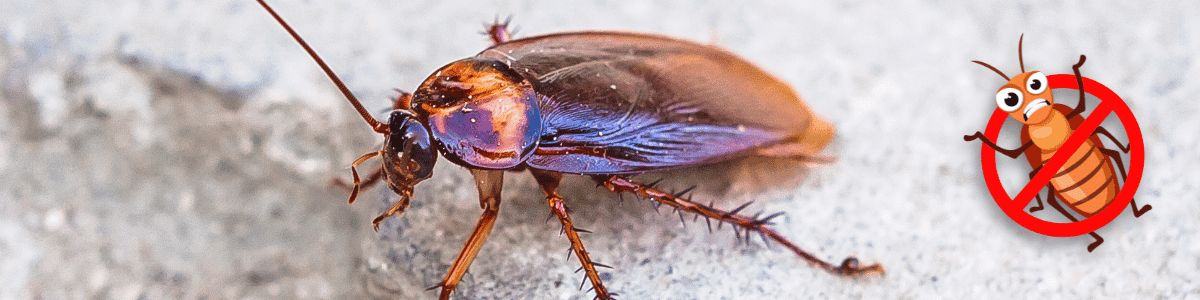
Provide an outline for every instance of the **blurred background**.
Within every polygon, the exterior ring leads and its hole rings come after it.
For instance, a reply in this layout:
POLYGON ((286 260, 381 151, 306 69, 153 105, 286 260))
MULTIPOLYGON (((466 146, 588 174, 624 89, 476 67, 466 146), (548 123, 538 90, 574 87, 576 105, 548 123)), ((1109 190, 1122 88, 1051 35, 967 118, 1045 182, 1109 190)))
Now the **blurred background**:
MULTIPOLYGON (((578 226, 593 231, 583 239, 594 259, 615 268, 602 272, 609 289, 627 299, 1194 298, 1200 291, 1200 175, 1196 174, 1200 104, 1200 7, 1186 1, 1088 2, 1005 1, 993 3, 950 1, 825 2, 745 1, 735 5, 719 1, 298 1, 269 1, 304 36, 372 111, 384 113, 396 88, 410 90, 442 64, 473 55, 489 45, 482 24, 512 15, 517 37, 572 30, 626 30, 661 34, 722 46, 791 83, 815 112, 837 125, 838 137, 826 153, 838 159, 831 164, 807 165, 786 161, 748 161, 638 177, 646 181, 666 177, 668 189, 701 185, 695 196, 728 209, 752 200, 751 212, 786 212, 775 228, 801 246, 832 262, 851 256, 885 265, 887 275, 847 280, 813 268, 779 246, 737 242, 728 227, 710 233, 703 223, 682 222, 630 197, 623 202, 584 179, 570 179, 563 191, 578 226), (1155 208, 1136 220, 1128 210, 1099 232, 1106 240, 1094 253, 1085 251, 1091 237, 1049 238, 1027 230, 1005 216, 988 194, 980 173, 979 142, 963 143, 962 136, 984 128, 1003 78, 969 61, 983 60, 1011 75, 1019 73, 1016 48, 1022 33, 1026 69, 1069 74, 1080 53, 1089 56, 1082 73, 1119 93, 1137 115, 1146 143, 1145 173, 1136 199, 1155 208)), ((0 299, 93 299, 436 298, 430 288, 441 279, 481 213, 468 171, 442 160, 433 178, 419 185, 411 209, 374 232, 369 221, 395 200, 387 189, 369 189, 353 206, 345 203, 348 193, 329 184, 332 177, 349 178, 348 166, 358 155, 377 150, 383 138, 372 133, 298 45, 254 1, 43 1, 0 1, 0 299)), ((508 173, 499 222, 455 296, 462 299, 591 299, 593 294, 578 290, 581 276, 555 221, 549 221, 542 194, 527 174, 508 173)), ((1020 159, 999 161, 1006 188, 1015 195, 1030 168, 1020 159)), ((1015 148, 1018 128, 1009 124, 999 144, 1015 148)), ((1073 106, 1075 92, 1057 91, 1059 101, 1073 106)), ((1063 219, 1048 209, 1034 215, 1054 222, 1063 219)), ((1110 116, 1106 128, 1120 127, 1110 116)))

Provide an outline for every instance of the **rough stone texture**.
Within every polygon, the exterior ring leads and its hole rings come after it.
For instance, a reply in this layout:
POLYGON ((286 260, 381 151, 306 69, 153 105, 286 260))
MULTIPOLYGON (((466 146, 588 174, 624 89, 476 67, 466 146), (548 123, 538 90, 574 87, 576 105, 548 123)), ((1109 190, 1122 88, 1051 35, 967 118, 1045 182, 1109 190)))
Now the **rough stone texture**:
MULTIPOLYGON (((1193 298, 1200 292, 1199 177, 1199 85, 1200 9, 1191 2, 1064 3, 1024 2, 895 1, 868 3, 747 2, 734 7, 722 2, 664 1, 566 3, 510 1, 279 1, 271 2, 308 39, 373 112, 385 109, 393 88, 410 89, 440 65, 475 53, 487 45, 479 23, 512 14, 520 36, 569 30, 606 29, 652 32, 722 45, 791 83, 817 112, 838 126, 838 139, 828 152, 837 162, 809 167, 782 161, 756 161, 639 177, 645 181, 668 175, 671 189, 703 183, 696 196, 729 208, 754 199, 752 210, 787 212, 776 228, 805 248, 835 262, 849 255, 887 266, 887 276, 845 280, 814 269, 778 247, 736 244, 729 228, 709 234, 702 221, 686 225, 629 197, 622 204, 584 179, 571 179, 563 191, 579 225, 594 232, 584 238, 594 258, 616 268, 604 272, 609 287, 626 299, 952 298, 1193 298), (1083 72, 1119 92, 1138 116, 1146 144, 1146 168, 1137 199, 1156 208, 1137 220, 1127 211, 1100 232, 1107 240, 1094 254, 1085 252, 1091 237, 1048 238, 1012 223, 988 196, 979 172, 978 143, 964 143, 961 136, 983 129, 1001 78, 969 61, 984 60, 1011 74, 1017 73, 1016 42, 1025 33, 1025 66, 1051 73, 1067 73, 1079 54, 1089 55, 1083 72)), ((328 185, 330 177, 348 178, 347 164, 380 144, 299 47, 252 1, 0 1, 0 275, 0 299, 325 298, 434 298, 425 288, 439 282, 480 213, 468 172, 443 160, 432 179, 420 185, 411 209, 375 234, 368 221, 394 199, 386 189, 371 189, 356 205, 345 205, 346 192, 328 185)), ((576 261, 565 259, 566 238, 560 237, 537 188, 527 174, 509 174, 499 222, 456 296, 465 299, 591 299, 579 286, 576 261)), ((1011 194, 1024 182, 1024 160, 1000 162, 1011 194)), ((1015 128, 1010 128, 1002 145, 1016 145, 1015 128)), ((1037 216, 1058 221, 1050 210, 1037 216)))

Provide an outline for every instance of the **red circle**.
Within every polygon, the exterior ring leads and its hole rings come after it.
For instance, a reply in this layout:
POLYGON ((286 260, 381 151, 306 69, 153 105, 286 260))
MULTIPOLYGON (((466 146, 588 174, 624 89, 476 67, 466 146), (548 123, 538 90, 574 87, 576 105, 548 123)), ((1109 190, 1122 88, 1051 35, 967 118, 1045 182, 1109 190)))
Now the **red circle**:
MULTIPOLYGON (((998 178, 994 150, 985 145, 981 146, 981 158, 982 170, 987 187, 998 205, 1015 222, 1032 231, 1048 236, 1063 237, 1076 236, 1088 233, 1100 228, 1112 221, 1128 206, 1139 185, 1144 167, 1144 146, 1140 129, 1129 107, 1120 97, 1107 87, 1091 79, 1084 77, 1083 82, 1086 92, 1101 99, 1101 107, 1110 108, 1112 113, 1116 113, 1124 128, 1129 141, 1129 158, 1130 168, 1123 186, 1112 203, 1091 217, 1077 222, 1063 223, 1050 222, 1036 218, 1026 212, 1024 208, 1031 199, 1032 195, 1025 199, 1017 198, 1025 201, 1015 201, 1007 194, 998 178)), ((995 140, 1009 114, 997 108, 991 118, 984 134, 988 139, 995 140)), ((1069 74, 1048 75, 1049 89, 1061 88, 1078 89, 1076 76, 1069 74)), ((1107 117, 1108 112, 1104 112, 1099 118, 1107 117)), ((1095 109, 1089 118, 1096 114, 1095 109)))

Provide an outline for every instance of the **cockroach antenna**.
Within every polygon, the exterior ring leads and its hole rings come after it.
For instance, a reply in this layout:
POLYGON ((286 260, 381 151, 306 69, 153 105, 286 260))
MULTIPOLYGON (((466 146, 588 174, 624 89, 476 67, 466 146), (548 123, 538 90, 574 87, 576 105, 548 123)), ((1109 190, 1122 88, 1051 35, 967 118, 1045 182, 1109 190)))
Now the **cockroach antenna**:
MULTIPOLYGON (((1023 33, 1019 39, 1018 49, 1019 65, 1020 63, 1021 73, 1025 73, 1025 69, 1023 61, 1023 33)), ((1003 77, 1007 81, 1011 79, 1002 72, 996 68, 992 66, 981 61, 973 61, 973 62, 979 64, 988 68, 1003 77)))
POLYGON ((1018 50, 1019 62, 1021 69, 1021 73, 1026 73, 1025 68, 1023 62, 1023 34, 1022 34, 1019 39, 1018 50))
POLYGON ((306 42, 263 0, 257 0, 267 11, 303 48, 314 60, 339 89, 374 131, 383 134, 389 134, 389 129, 388 124, 381 123, 374 119, 351 92, 348 88, 332 70, 306 42))
POLYGON ((1006 80, 1006 81, 1011 79, 1010 78, 1002 72, 996 68, 988 64, 981 61, 975 60, 977 61, 973 61, 973 62, 981 65, 995 72, 1001 76, 1006 80))

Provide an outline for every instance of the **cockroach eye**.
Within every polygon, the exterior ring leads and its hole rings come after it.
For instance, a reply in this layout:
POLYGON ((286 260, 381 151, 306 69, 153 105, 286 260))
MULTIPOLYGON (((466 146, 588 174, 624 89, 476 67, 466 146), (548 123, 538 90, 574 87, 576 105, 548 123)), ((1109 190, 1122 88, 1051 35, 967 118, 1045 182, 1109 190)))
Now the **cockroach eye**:
POLYGON ((1046 90, 1047 84, 1047 77, 1040 72, 1035 72, 1031 74, 1027 80, 1026 88, 1029 93, 1034 94, 1040 94, 1046 90))
POLYGON ((1020 108, 1023 101, 1023 93, 1015 88, 1006 88, 999 91, 996 95, 996 102, 998 107, 1005 112, 1012 112, 1020 108))

